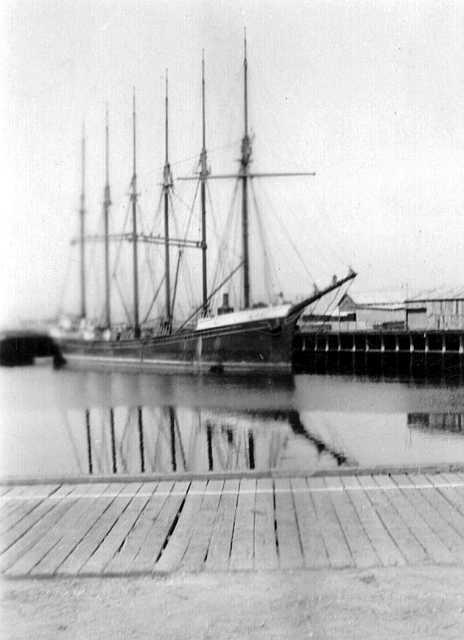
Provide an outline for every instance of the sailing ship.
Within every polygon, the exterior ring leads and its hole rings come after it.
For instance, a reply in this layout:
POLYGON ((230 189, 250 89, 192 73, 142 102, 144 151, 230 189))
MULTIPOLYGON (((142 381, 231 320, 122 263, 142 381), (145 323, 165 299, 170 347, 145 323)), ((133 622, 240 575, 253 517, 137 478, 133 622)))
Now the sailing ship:
POLYGON ((292 367, 292 351, 298 321, 305 308, 351 281, 357 275, 350 269, 345 278, 334 277, 327 287, 315 290, 301 301, 256 308, 252 303, 250 276, 249 206, 249 184, 254 177, 307 175, 314 176, 313 172, 263 174, 251 171, 252 147, 248 124, 248 64, 245 37, 243 67, 244 125, 238 174, 234 176, 241 185, 241 261, 213 291, 208 291, 206 219, 206 185, 208 180, 233 177, 228 175, 212 175, 208 169, 205 130, 205 76, 204 55, 202 61, 202 144, 199 176, 184 179, 199 180, 201 209, 201 240, 173 238, 170 234, 170 214, 169 195, 174 183, 168 155, 168 95, 166 74, 165 116, 165 161, 163 173, 162 196, 164 203, 164 235, 144 234, 138 231, 137 208, 136 125, 135 91, 133 97, 133 168, 130 197, 132 230, 125 234, 109 234, 109 212, 111 204, 108 166, 109 140, 107 116, 105 154, 106 176, 103 207, 104 219, 104 235, 90 236, 85 234, 85 138, 82 139, 82 182, 80 214, 80 260, 81 318, 86 319, 85 246, 88 241, 103 241, 105 253, 105 331, 99 337, 79 335, 62 335, 58 338, 66 358, 70 364, 99 364, 131 366, 142 368, 159 367, 166 369, 203 371, 289 371, 292 367), (165 314, 157 335, 146 332, 140 320, 138 247, 141 242, 164 246, 164 266, 165 314), (183 322, 176 325, 173 320, 173 293, 170 256, 171 247, 192 248, 200 249, 202 256, 202 302, 183 322), (132 244, 132 277, 133 301, 131 331, 123 336, 112 328, 109 253, 109 244, 111 240, 128 241, 132 244), (223 303, 213 316, 211 301, 217 293, 223 291, 230 279, 240 271, 242 282, 242 308, 236 312, 229 306, 227 293, 223 294, 223 303))

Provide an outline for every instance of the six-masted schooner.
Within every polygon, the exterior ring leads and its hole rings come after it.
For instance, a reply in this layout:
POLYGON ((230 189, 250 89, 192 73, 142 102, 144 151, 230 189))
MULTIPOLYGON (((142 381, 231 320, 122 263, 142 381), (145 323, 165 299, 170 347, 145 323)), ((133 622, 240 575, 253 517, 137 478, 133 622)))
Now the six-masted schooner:
POLYGON ((103 241, 105 250, 105 319, 106 331, 100 337, 60 335, 59 340, 68 362, 75 364, 129 365, 141 368, 159 367, 179 370, 248 371, 291 370, 293 340, 299 318, 305 308, 353 279, 356 274, 350 269, 348 275, 340 279, 335 277, 327 287, 320 289, 315 288, 312 295, 296 303, 256 308, 252 306, 250 274, 249 223, 249 183, 252 178, 271 176, 316 175, 312 173, 255 173, 250 170, 252 150, 248 121, 248 63, 245 37, 243 67, 244 105, 244 125, 238 175, 212 175, 208 169, 206 143, 205 86, 204 55, 202 61, 202 144, 199 175, 188 179, 199 180, 201 209, 201 240, 175 238, 170 235, 169 195, 173 185, 173 178, 169 161, 168 118, 168 86, 166 73, 165 116, 165 161, 163 171, 162 196, 164 204, 164 236, 138 232, 137 216, 136 120, 135 90, 133 96, 133 169, 130 192, 132 228, 129 233, 109 234, 109 211, 110 207, 108 121, 106 116, 104 212, 104 236, 90 236, 85 233, 85 141, 82 142, 82 186, 80 216, 80 236, 76 241, 80 245, 81 267, 81 315, 85 319, 85 244, 90 241, 103 241), (235 177, 241 184, 241 261, 213 291, 208 291, 206 219, 206 184, 208 180, 235 177), (158 335, 144 334, 139 315, 139 282, 138 243, 149 243, 164 246, 164 269, 165 311, 158 335), (170 255, 170 247, 195 248, 202 252, 202 301, 193 313, 178 325, 174 327, 170 255), (132 244, 133 318, 130 335, 122 337, 112 332, 109 259, 109 244, 111 240, 128 241, 132 244), (225 303, 212 315, 211 300, 238 271, 242 274, 242 309, 234 311, 225 303))

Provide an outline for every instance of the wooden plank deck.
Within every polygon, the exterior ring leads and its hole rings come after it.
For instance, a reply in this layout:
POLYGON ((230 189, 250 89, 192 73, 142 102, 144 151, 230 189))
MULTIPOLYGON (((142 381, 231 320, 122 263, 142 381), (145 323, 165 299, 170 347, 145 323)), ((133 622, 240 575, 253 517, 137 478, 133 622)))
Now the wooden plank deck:
POLYGON ((464 475, 458 473, 424 474, 394 474, 288 478, 198 479, 175 481, 86 484, 22 485, 0 492, 0 570, 6 578, 92 575, 130 575, 174 572, 339 568, 434 564, 464 565, 464 475))

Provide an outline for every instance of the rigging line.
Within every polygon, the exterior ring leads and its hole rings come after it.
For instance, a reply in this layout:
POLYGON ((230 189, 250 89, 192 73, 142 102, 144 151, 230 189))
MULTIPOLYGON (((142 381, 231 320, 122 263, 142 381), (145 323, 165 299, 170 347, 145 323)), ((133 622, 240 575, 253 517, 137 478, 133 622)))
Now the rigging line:
MULTIPOLYGON (((340 293, 340 289, 335 289, 333 297, 329 300, 328 304, 327 304, 322 313, 322 315, 326 315, 331 307, 335 302, 340 293)), ((322 298, 315 302, 314 307, 314 311, 316 310, 318 305, 324 298, 322 298)))
MULTIPOLYGON (((208 303, 215 294, 226 282, 232 278, 235 274, 243 265, 243 259, 235 268, 218 286, 210 295, 207 300, 208 303)), ((177 330, 176 333, 180 331, 199 313, 200 313, 203 307, 203 302, 184 322, 177 330)))
POLYGON ((63 280, 60 292, 58 299, 57 311, 56 312, 58 316, 64 313, 64 302, 65 292, 68 288, 68 281, 70 276, 71 266, 71 255, 72 251, 68 250, 65 270, 65 274, 63 280))
POLYGON ((179 231, 179 227, 178 223, 177 216, 172 195, 172 187, 168 192, 169 206, 169 210, 171 214, 171 218, 173 222, 174 226, 174 231, 177 237, 181 235, 179 231))
MULTIPOLYGON (((214 147, 208 147, 208 155, 213 155, 230 148, 236 148, 240 142, 242 138, 238 137, 237 138, 226 144, 214 147)), ((193 161, 198 160, 198 154, 183 158, 169 163, 171 167, 172 167, 187 163, 193 161)), ((153 167, 162 171, 164 164, 160 164, 153 167)), ((148 173, 142 170, 141 175, 148 173)), ((150 169, 150 174, 152 171, 150 169)))
POLYGON ((254 187, 254 181, 250 180, 252 197, 256 213, 257 226, 260 233, 263 247, 264 269, 264 276, 266 292, 269 300, 271 300, 271 293, 273 286, 273 269, 267 248, 267 240, 262 218, 260 209, 258 205, 255 188, 254 187))
MULTIPOLYGON (((177 292, 177 286, 180 266, 182 259, 183 252, 182 247, 179 247, 178 252, 178 257, 176 269, 174 294, 178 293, 177 292)), ((195 291, 194 290, 191 279, 190 274, 187 270, 185 277, 188 282, 186 282, 187 286, 187 291, 191 292, 195 291)), ((181 235, 178 230, 177 219, 174 217, 175 228, 177 235, 181 235)), ((172 211, 174 211, 174 205, 172 195, 170 192, 170 202, 172 211)), ((193 212, 193 206, 192 206, 188 222, 189 227, 193 212)), ((171 314, 173 314, 174 306, 174 302, 171 305, 171 314)), ((188 227, 184 236, 184 240, 186 239, 188 232, 188 227)))
MULTIPOLYGON (((241 236, 242 222, 240 213, 235 216, 235 229, 233 235, 234 243, 230 254, 229 265, 229 269, 233 263, 233 256, 242 256, 242 251, 241 236)), ((240 302, 243 293, 241 283, 241 273, 238 278, 234 278, 231 282, 231 290, 233 299, 237 300, 242 308, 244 301, 240 302)), ((250 225, 250 231, 251 229, 251 223, 250 225)))
MULTIPOLYGON (((121 240, 118 245, 116 255, 114 261, 114 265, 112 274, 112 278, 116 278, 116 272, 119 262, 120 256, 122 249, 122 240, 121 240)), ((128 202, 126 208, 126 214, 122 230, 124 234, 126 228, 129 216, 130 210, 130 202, 128 202)))
POLYGON ((156 224, 159 220, 161 216, 161 211, 163 200, 163 191, 161 188, 157 207, 154 218, 153 219, 153 225, 151 229, 151 235, 153 235, 156 227, 156 224))
POLYGON ((177 289, 179 273, 181 263, 183 255, 183 251, 182 248, 179 248, 178 253, 178 257, 177 261, 175 277, 171 307, 171 318, 175 317, 174 316, 174 312, 177 293, 177 289))
MULTIPOLYGON (((216 244, 215 249, 216 256, 215 263, 217 268, 219 260, 219 254, 221 241, 220 236, 218 229, 217 222, 217 218, 213 201, 210 187, 208 181, 206 183, 206 190, 208 202, 209 211, 211 211, 209 218, 212 222, 211 227, 216 244)), ((212 286, 214 287, 215 275, 212 282, 212 286)))
POLYGON ((279 215, 276 210, 275 211, 271 205, 271 211, 272 211, 280 226, 288 240, 291 246, 301 263, 306 273, 312 282, 316 282, 314 277, 307 267, 304 260, 294 242, 290 234, 289 233, 287 227, 283 223, 279 215))
MULTIPOLYGON (((151 283, 154 287, 156 281, 155 274, 152 262, 150 259, 151 248, 149 244, 145 242, 144 253, 145 259, 144 261, 148 268, 148 271, 151 279, 151 283)), ((144 232, 144 227, 142 215, 140 215, 141 231, 143 235, 144 232)), ((141 209, 137 203, 137 209, 142 213, 141 209)))
POLYGON ((116 288, 120 297, 120 300, 128 322, 131 323, 132 319, 130 314, 125 303, 123 296, 118 279, 117 278, 116 274, 114 275, 114 279, 116 286, 116 288))
MULTIPOLYGON (((336 294, 332 300, 331 300, 322 314, 322 315, 326 315, 326 314, 330 307, 334 302, 336 298, 341 292, 340 290, 336 290, 335 293, 336 294)), ((351 287, 353 283, 353 281, 352 280, 345 284, 346 290, 345 288, 343 296, 344 295, 348 292, 351 287)), ((316 332, 316 336, 317 336, 321 335, 323 331, 323 327, 321 326, 316 332)), ((314 308, 316 308, 317 304, 317 302, 315 306, 314 308)))
MULTIPOLYGON (((105 324, 106 308, 106 304, 103 300, 98 317, 98 324, 102 326, 105 324)), ((104 227, 105 219, 105 210, 104 203, 100 213, 98 226, 103 236, 105 231, 104 227)), ((102 299, 106 297, 98 295, 98 299, 102 299)), ((97 288, 100 289, 100 286, 97 288)))
MULTIPOLYGON (((323 230, 328 225, 331 229, 328 234, 333 242, 334 236, 337 241, 337 245, 343 244, 342 239, 339 233, 339 225, 336 225, 332 220, 325 204, 321 203, 321 198, 318 194, 311 190, 311 197, 313 201, 317 198, 319 205, 313 208, 316 217, 320 218, 324 225, 322 226, 323 230)), ((344 254, 340 250, 338 245, 337 249, 331 248, 332 252, 340 262, 346 265, 349 264, 344 254)), ((309 192, 309 187, 307 183, 303 183, 304 188, 309 192)))
POLYGON ((156 290, 146 315, 142 323, 142 325, 146 323, 150 315, 154 305, 156 301, 164 283, 165 279, 165 275, 164 274, 156 290))
MULTIPOLYGON (((90 249, 88 261, 86 267, 87 267, 86 271, 94 274, 93 284, 97 294, 97 299, 100 299, 99 292, 100 288, 100 284, 98 275, 99 271, 96 267, 96 243, 92 243, 92 245, 90 249)), ((95 305, 93 305, 93 309, 95 310, 95 305)))
MULTIPOLYGON (((197 197, 199 192, 200 180, 197 181, 193 202, 190 207, 189 217, 187 223, 184 236, 184 240, 186 240, 188 235, 189 235, 191 223, 193 218, 197 197)), ((182 201, 175 190, 173 188, 173 193, 176 197, 182 201)), ((192 287, 190 287, 190 290, 193 291, 192 287)))
POLYGON ((144 216, 143 210, 140 204, 140 199, 137 199, 136 204, 136 212, 138 215, 138 222, 140 227, 140 231, 142 234, 145 233, 144 216))
POLYGON ((151 283, 154 287, 156 282, 154 268, 152 262, 150 258, 151 246, 147 243, 145 243, 144 251, 145 257, 145 262, 148 268, 149 275, 150 275, 151 283))
POLYGON ((199 178, 196 182, 196 187, 194 195, 193 203, 191 204, 188 203, 182 198, 174 187, 172 189, 172 193, 187 210, 192 211, 194 210, 194 208, 199 188, 200 183, 200 179, 199 178))
POLYGON ((214 205, 213 202, 211 192, 208 181, 206 181, 206 190, 207 194, 209 211, 212 213, 209 218, 212 222, 212 229, 216 240, 219 240, 219 234, 217 228, 217 224, 214 205))
MULTIPOLYGON (((236 250, 240 242, 238 231, 240 227, 240 216, 235 215, 235 198, 238 191, 235 191, 224 229, 223 237, 218 252, 216 270, 213 282, 213 287, 219 277, 223 277, 225 273, 232 271, 233 258, 240 254, 240 250, 236 250), (229 245, 227 241, 228 237, 232 237, 232 241, 229 245), (223 255, 227 252, 227 256, 223 255)), ((234 278, 230 278, 230 291, 232 299, 237 300, 239 305, 241 304, 237 295, 236 287, 234 278)), ((220 287, 216 287, 215 292, 219 291, 220 287)), ((239 180, 236 183, 238 187, 239 180)))
POLYGON ((223 235, 219 245, 218 251, 217 262, 215 271, 214 276, 212 280, 212 286, 214 287, 216 283, 219 276, 219 271, 221 266, 222 259, 222 255, 225 251, 227 239, 227 233, 230 227, 231 220, 233 216, 238 190, 240 180, 238 178, 235 183, 231 204, 227 216, 223 235))
MULTIPOLYGON (((263 185, 262 191, 266 198, 267 203, 270 210, 278 222, 282 227, 282 222, 278 215, 266 190, 263 185)), ((319 261, 324 263, 324 268, 330 268, 329 262, 328 262, 326 257, 321 254, 319 244, 315 243, 312 241, 309 243, 311 244, 313 253, 319 252, 320 257, 319 261)), ((311 275, 310 279, 314 282, 314 278, 311 275)), ((307 268, 305 264, 305 271, 307 268)), ((291 237, 290 239, 289 239, 291 244, 291 237)))

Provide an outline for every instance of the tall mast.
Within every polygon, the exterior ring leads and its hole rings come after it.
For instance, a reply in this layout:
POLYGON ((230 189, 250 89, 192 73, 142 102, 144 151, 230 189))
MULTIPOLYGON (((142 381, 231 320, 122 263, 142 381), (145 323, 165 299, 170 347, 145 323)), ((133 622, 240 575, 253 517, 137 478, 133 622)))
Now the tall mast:
POLYGON ((168 74, 166 69, 165 84, 165 163, 163 171, 164 212, 165 262, 165 293, 166 319, 168 330, 171 331, 172 321, 171 299, 170 282, 170 261, 169 238, 169 191, 172 186, 172 177, 169 163, 168 126, 168 74))
POLYGON ((201 192, 201 219, 202 241, 202 299, 203 303, 202 310, 203 315, 207 315, 208 307, 207 276, 207 254, 206 231, 206 183, 209 173, 207 165, 206 136, 205 90, 205 70, 204 49, 202 55, 202 150, 200 156, 200 170, 201 192))
POLYGON ((109 177, 109 125, 108 106, 106 106, 105 115, 105 176, 104 199, 103 205, 104 211, 104 224, 105 258, 105 323, 107 328, 110 328, 111 324, 111 309, 110 286, 109 250, 109 211, 111 204, 109 177))
POLYGON ((136 119, 135 96, 135 87, 133 90, 133 173, 131 183, 131 193, 130 197, 132 204, 132 237, 133 259, 133 296, 134 318, 134 337, 140 338, 139 307, 138 274, 138 256, 137 233, 137 184, 136 161, 136 119))
POLYGON ((86 317, 86 279, 85 256, 85 217, 86 213, 85 200, 85 180, 86 166, 85 168, 86 152, 85 125, 84 123, 82 127, 81 152, 81 183, 80 206, 79 214, 80 216, 80 281, 81 303, 80 314, 82 319, 86 317))
POLYGON ((248 97, 247 74, 247 51, 246 32, 245 30, 244 41, 244 134, 241 145, 240 176, 242 183, 242 249, 243 271, 243 294, 244 308, 247 309, 250 305, 249 241, 248 206, 248 190, 249 168, 252 153, 251 142, 248 132, 248 97))

